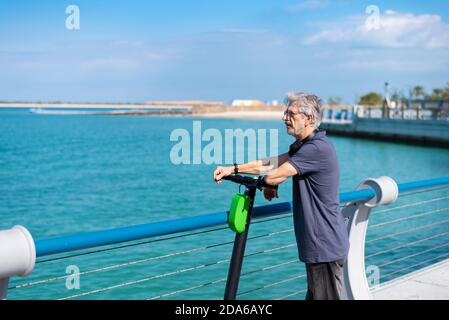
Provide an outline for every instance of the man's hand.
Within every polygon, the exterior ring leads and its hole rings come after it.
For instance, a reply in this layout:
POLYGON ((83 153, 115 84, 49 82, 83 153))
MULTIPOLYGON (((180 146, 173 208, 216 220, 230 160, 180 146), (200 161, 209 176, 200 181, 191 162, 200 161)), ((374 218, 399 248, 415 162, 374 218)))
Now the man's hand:
POLYGON ((216 168, 214 172, 214 179, 217 184, 219 184, 222 182, 221 180, 223 177, 231 175, 234 171, 234 167, 222 167, 220 166, 216 168))
POLYGON ((277 189, 269 188, 264 188, 263 190, 264 196, 266 200, 271 201, 274 197, 278 198, 278 191, 277 189))

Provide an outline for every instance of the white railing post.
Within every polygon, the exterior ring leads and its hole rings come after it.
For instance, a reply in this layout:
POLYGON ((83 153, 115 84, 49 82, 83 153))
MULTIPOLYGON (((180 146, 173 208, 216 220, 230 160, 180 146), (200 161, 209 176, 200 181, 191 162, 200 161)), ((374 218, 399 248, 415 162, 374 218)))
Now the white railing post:
POLYGON ((16 226, 11 229, 0 231, 0 299, 6 299, 9 280, 10 276, 26 276, 33 271, 35 265, 36 255, 35 244, 31 235, 27 229, 21 226, 16 226))
POLYGON ((389 177, 383 176, 376 179, 367 179, 355 189, 360 190, 369 188, 374 190, 375 196, 368 201, 362 201, 346 203, 343 213, 344 217, 349 219, 347 227, 349 235, 350 248, 343 272, 344 280, 343 294, 342 295, 344 299, 357 300, 368 300, 372 298, 366 277, 365 264, 365 240, 371 209, 379 205, 383 205, 390 204, 396 201, 398 196, 398 187, 395 181, 389 177))

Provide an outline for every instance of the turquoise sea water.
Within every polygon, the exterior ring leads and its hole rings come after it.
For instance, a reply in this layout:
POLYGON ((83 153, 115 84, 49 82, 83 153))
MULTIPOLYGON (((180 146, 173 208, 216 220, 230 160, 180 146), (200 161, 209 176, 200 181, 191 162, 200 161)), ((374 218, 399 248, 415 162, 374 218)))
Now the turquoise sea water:
MULTIPOLYGON (((193 120, 201 120, 203 130, 214 127, 224 133, 224 129, 279 129, 279 150, 284 153, 293 139, 286 134, 282 121, 261 120, 198 119, 185 117, 77 116, 36 115, 22 109, 1 109, 0 115, 0 229, 6 229, 18 224, 27 227, 35 239, 138 224, 227 210, 232 195, 239 188, 226 182, 217 187, 212 179, 213 165, 175 165, 170 162, 170 151, 175 142, 170 141, 170 134, 174 129, 183 128, 191 132, 193 120)), ((52 261, 43 256, 30 277, 12 279, 10 286, 66 275, 67 266, 77 266, 83 274, 80 279, 80 290, 67 290, 65 278, 9 290, 9 299, 55 299, 78 295, 83 299, 144 299, 162 296, 166 299, 221 299, 223 294, 228 265, 232 248, 233 232, 225 230, 204 233, 52 261), (145 260, 127 265, 120 264, 145 260), (214 247, 206 250, 204 246, 214 247)), ((405 206, 398 209, 384 212, 388 207, 376 209, 371 219, 366 250, 367 265, 378 265, 382 282, 444 259, 449 251, 449 188, 441 188, 431 192, 419 193, 402 197, 390 207, 405 206), (408 207, 408 203, 419 203, 408 207)), ((304 267, 297 259, 291 215, 283 218, 263 223, 257 221, 251 226, 250 237, 287 230, 271 236, 259 237, 249 241, 246 253, 252 255, 245 259, 238 299, 303 299, 305 286, 304 267)), ((445 149, 331 136, 339 157, 341 173, 341 191, 350 191, 366 178, 389 175, 399 183, 449 175, 449 150, 445 149)), ((279 202, 291 200, 291 182, 287 181, 280 189, 279 202)), ((268 204, 259 194, 255 205, 268 204)))

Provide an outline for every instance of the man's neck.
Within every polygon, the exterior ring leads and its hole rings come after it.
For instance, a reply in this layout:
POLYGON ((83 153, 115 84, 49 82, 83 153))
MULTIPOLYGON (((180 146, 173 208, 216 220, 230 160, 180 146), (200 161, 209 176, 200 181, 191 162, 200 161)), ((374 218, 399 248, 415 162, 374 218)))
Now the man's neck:
POLYGON ((316 129, 312 126, 306 128, 305 129, 301 134, 301 135, 296 136, 297 139, 301 141, 305 139, 311 135, 314 131, 316 129))

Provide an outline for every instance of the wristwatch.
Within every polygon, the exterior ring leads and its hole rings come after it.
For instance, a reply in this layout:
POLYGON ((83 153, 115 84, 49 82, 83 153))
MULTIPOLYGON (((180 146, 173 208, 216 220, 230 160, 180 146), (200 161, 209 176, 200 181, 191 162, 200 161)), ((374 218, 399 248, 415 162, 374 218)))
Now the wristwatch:
POLYGON ((234 174, 238 174, 239 173, 238 168, 238 164, 236 163, 234 163, 234 174))

